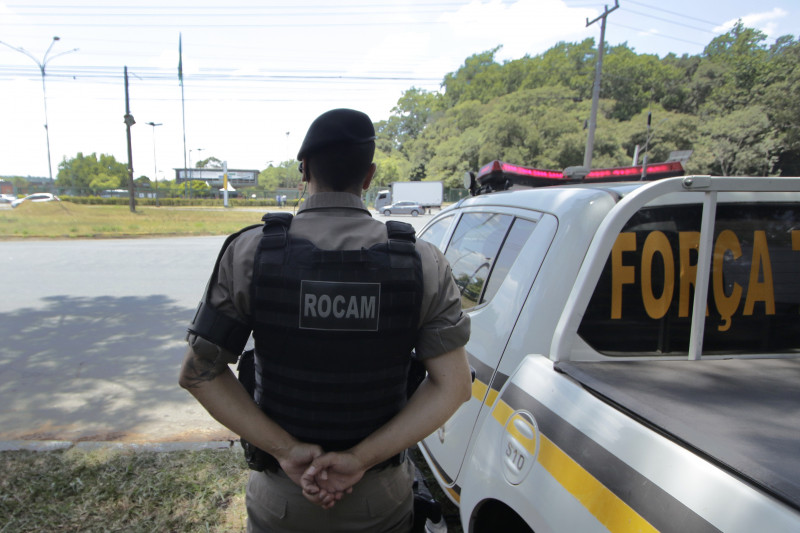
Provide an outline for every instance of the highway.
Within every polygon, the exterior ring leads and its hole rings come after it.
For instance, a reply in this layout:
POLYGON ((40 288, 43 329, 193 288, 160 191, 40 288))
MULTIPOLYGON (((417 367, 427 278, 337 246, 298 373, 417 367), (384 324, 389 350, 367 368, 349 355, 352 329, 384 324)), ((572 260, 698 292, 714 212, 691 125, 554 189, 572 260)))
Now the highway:
MULTIPOLYGON (((206 284, 224 236, 208 237, 43 241, 0 241, 0 441, 22 440, 116 441, 133 442, 197 442, 237 438, 213 420, 176 381, 185 350, 184 334, 206 284)), ((395 217, 421 228, 431 215, 395 217)), ((389 219, 377 214, 379 220, 389 219)))

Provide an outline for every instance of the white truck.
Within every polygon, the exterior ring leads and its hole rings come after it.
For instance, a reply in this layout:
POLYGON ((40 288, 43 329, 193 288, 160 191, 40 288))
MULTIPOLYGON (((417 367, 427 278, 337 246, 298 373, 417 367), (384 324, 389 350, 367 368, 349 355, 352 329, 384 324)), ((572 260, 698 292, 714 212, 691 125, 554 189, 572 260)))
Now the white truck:
POLYGON ((406 182, 393 182, 390 189, 380 190, 375 200, 374 206, 377 211, 382 212, 385 206, 404 201, 416 202, 429 211, 433 208, 440 209, 443 202, 443 182, 439 181, 410 181, 406 182))
MULTIPOLYGON (((462 293, 462 307, 471 315, 473 330, 466 350, 475 376, 472 398, 419 447, 441 489, 458 507, 464 531, 482 532, 799 532, 800 523, 800 178, 735 178, 688 176, 645 182, 579 184, 492 192, 468 198, 436 215, 418 235, 444 250, 462 293)), ((492 190, 491 178, 481 189, 492 190)))

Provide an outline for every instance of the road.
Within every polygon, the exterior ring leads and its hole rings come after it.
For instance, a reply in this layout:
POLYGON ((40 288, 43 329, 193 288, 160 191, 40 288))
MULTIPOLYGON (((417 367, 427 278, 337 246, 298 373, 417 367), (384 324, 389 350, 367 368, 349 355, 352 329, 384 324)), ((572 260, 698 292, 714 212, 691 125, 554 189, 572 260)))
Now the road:
MULTIPOLYGON (((177 386, 178 371, 186 349, 183 336, 207 281, 224 237, 194 237, 184 238, 0 242, 0 276, 2 291, 0 302, 0 441, 21 440, 119 441, 128 442, 197 442, 237 438, 212 419, 187 392, 177 386)), ((432 217, 425 215, 417 217, 395 217, 420 228, 432 217)))

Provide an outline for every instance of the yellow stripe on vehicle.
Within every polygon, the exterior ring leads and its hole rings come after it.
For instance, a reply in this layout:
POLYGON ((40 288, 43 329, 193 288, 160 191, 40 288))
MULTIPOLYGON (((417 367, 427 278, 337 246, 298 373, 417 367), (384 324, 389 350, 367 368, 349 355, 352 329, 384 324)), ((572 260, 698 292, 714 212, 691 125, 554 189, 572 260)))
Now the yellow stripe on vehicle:
POLYGON ((488 386, 484 383, 479 380, 475 379, 472 384, 472 397, 476 399, 480 402, 483 402, 487 392, 488 386))
MULTIPOLYGON (((658 532, 655 528, 615 494, 602 484, 579 464, 544 435, 540 433, 540 446, 537 456, 537 461, 546 470, 602 524, 612 532, 658 532)), ((492 412, 494 418, 523 446, 532 454, 536 451, 536 442, 519 434, 514 425, 507 423, 515 411, 501 399, 492 412)))
POLYGON ((493 389, 489 389, 488 395, 486 399, 485 404, 489 407, 490 407, 494 404, 497 399, 498 395, 498 391, 497 390, 492 388, 493 389))
POLYGON ((453 489, 453 487, 443 487, 439 487, 442 488, 448 493, 452 500, 458 504, 460 503, 460 493, 453 489))

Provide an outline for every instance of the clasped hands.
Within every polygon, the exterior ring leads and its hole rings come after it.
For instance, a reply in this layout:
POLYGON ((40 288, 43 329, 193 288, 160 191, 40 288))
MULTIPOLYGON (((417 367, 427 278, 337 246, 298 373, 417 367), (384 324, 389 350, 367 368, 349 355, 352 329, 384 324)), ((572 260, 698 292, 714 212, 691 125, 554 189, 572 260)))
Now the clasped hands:
POLYGON ((330 509, 346 495, 352 493, 352 488, 363 476, 367 469, 358 457, 349 451, 335 452, 324 452, 319 446, 310 444, 296 444, 287 456, 279 460, 281 467, 290 479, 301 488, 306 499, 326 509, 330 509))

